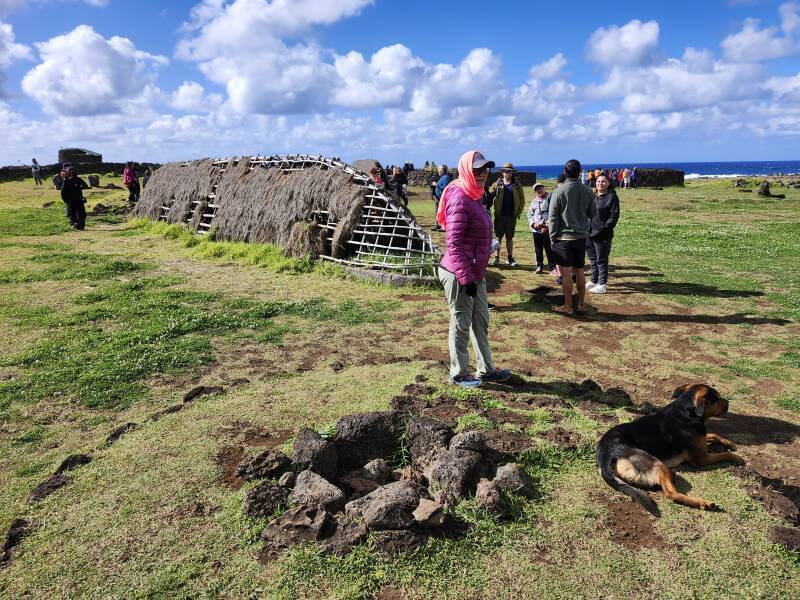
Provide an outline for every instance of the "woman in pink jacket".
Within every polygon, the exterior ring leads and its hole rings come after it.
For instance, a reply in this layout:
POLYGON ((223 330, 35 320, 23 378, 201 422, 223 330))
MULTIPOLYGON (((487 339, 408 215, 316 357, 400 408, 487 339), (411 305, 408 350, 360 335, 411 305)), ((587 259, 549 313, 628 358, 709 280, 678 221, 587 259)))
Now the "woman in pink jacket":
POLYGON ((445 188, 440 201, 436 220, 446 231, 446 251, 438 270, 439 278, 443 285, 451 316, 449 331, 450 379, 452 383, 465 387, 476 387, 485 381, 505 381, 511 376, 510 371, 498 369, 494 366, 488 340, 489 313, 485 277, 492 239, 492 222, 480 201, 489 171, 496 163, 487 160, 479 151, 470 151, 461 156, 458 166, 458 177, 445 188), (476 378, 469 373, 468 342, 470 338, 477 357, 476 378))

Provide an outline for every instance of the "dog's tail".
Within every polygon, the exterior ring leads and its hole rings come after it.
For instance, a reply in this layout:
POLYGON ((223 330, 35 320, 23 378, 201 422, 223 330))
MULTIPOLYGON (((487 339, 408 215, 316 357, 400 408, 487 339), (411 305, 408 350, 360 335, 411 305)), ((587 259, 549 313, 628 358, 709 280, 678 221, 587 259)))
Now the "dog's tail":
POLYGON ((616 453, 601 440, 597 452, 597 463, 602 477, 607 484, 614 489, 629 496, 639 503, 643 508, 656 517, 660 517, 660 512, 656 504, 645 492, 630 485, 617 477, 614 468, 617 458, 616 453))

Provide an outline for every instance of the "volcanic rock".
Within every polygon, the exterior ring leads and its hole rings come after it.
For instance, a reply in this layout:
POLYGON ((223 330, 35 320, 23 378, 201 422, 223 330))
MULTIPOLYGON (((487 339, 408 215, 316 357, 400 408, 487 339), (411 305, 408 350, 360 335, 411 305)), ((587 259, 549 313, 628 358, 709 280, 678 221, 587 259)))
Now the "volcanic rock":
POLYGON ((377 548, 382 551, 390 555, 399 554, 408 554, 426 543, 427 537, 418 531, 405 529, 407 530, 383 530, 374 532, 372 538, 377 548))
POLYGON ((495 485, 500 491, 517 494, 529 499, 534 497, 535 493, 533 483, 523 469, 513 462, 499 467, 493 481, 495 485))
POLYGON ((246 515, 252 518, 271 516, 282 506, 287 505, 288 491, 284 488, 270 481, 265 481, 247 492, 243 500, 243 510, 246 515))
POLYGON ((337 487, 321 476, 309 470, 300 473, 297 477, 294 489, 289 496, 289 502, 293 505, 303 505, 320 508, 332 514, 342 511, 345 507, 346 499, 344 493, 337 487))
POLYGON ((438 460, 432 465, 429 479, 431 486, 439 492, 441 501, 448 506, 454 505, 457 500, 469 497, 482 477, 490 477, 494 474, 491 464, 480 453, 470 450, 456 448, 444 452, 438 460))
POLYGON ((349 519, 363 521, 369 529, 376 530, 409 528, 414 522, 413 511, 417 508, 420 498, 420 490, 418 486, 406 481, 399 481, 382 486, 369 494, 363 497, 348 503, 345 507, 345 513, 349 519))
POLYGON ((219 394, 225 391, 222 386, 201 386, 203 385, 193 388, 184 395, 183 400, 184 403, 188 403, 192 402, 199 397, 205 395, 219 394))
POLYGON ((362 469, 364 478, 374 481, 380 484, 386 484, 392 477, 392 470, 384 459, 375 459, 366 464, 362 469))
POLYGON ((323 554, 331 554, 343 556, 349 553, 355 545, 365 540, 369 532, 367 527, 362 521, 355 521, 345 518, 340 518, 338 521, 335 533, 321 544, 320 549, 323 554))
POLYGON ((63 473, 63 472, 72 470, 80 466, 90 463, 92 459, 91 456, 83 454, 74 454, 76 455, 71 455, 64 459, 54 473, 56 475, 63 473))
POLYGON ((336 448, 332 442, 326 439, 310 428, 304 428, 298 433, 293 445, 293 463, 295 472, 309 470, 329 480, 335 479, 337 472, 338 457, 336 448))
POLYGON ((340 470, 350 470, 358 468, 375 459, 390 459, 399 451, 400 441, 403 431, 402 414, 394 411, 360 413, 343 416, 336 424, 336 433, 333 440, 338 456, 340 470))
POLYGON ((31 524, 26 519, 18 518, 11 523, 1 550, 0 548, 0 568, 12 561, 14 550, 28 533, 31 524))
POLYGON ((417 473, 422 474, 428 478, 433 464, 441 453, 447 450, 449 442, 453 436, 453 430, 443 422, 425 417, 414 417, 409 422, 406 429, 406 436, 411 459, 412 469, 417 473))
POLYGON ((269 524, 262 533, 262 539, 271 547, 275 549, 284 549, 303 542, 313 542, 321 540, 329 536, 332 532, 335 522, 327 511, 315 507, 299 506, 289 509, 269 524))
POLYGON ((490 512, 504 518, 510 516, 510 509, 502 497, 497 487, 494 482, 484 478, 480 480, 477 486, 475 499, 477 506, 484 508, 490 512))
POLYGON ((291 488, 294 486, 296 479, 296 474, 292 471, 288 471, 282 475, 278 480, 278 485, 285 488, 291 488))
POLYGON ((29 503, 33 503, 43 499, 70 482, 70 478, 66 474, 60 473, 51 476, 34 488, 29 497, 29 503))
POLYGON ((800 552, 800 528, 793 527, 771 526, 767 533, 767 537, 770 542, 780 545, 789 550, 797 552, 800 552))
POLYGON ((244 459, 239 465, 237 469, 237 475, 247 480, 279 477, 291 468, 291 462, 287 456, 281 451, 274 449, 270 449, 259 453, 254 456, 244 459))
POLYGON ((460 449, 469 450, 482 453, 486 450, 486 441, 484 435, 479 431, 467 431, 455 435, 450 441, 449 448, 451 449, 460 449))
POLYGON ((438 527, 444 524, 445 520, 444 506, 437 502, 424 498, 422 498, 413 513, 414 519, 421 525, 427 527, 438 527))

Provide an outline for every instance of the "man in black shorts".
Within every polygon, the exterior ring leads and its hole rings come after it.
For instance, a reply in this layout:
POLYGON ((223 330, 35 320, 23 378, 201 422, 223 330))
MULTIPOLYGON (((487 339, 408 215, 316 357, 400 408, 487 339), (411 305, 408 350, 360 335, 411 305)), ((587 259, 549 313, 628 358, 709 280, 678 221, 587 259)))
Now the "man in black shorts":
POLYGON ((566 181, 551 194, 548 224, 555 263, 561 267, 562 283, 564 294, 564 305, 552 308, 557 312, 568 314, 573 313, 573 273, 575 274, 578 297, 578 303, 574 310, 581 315, 585 312, 585 277, 584 272, 586 243, 592 218, 596 213, 595 198, 590 189, 578 180, 581 168, 579 161, 573 159, 566 163, 564 169, 566 181))

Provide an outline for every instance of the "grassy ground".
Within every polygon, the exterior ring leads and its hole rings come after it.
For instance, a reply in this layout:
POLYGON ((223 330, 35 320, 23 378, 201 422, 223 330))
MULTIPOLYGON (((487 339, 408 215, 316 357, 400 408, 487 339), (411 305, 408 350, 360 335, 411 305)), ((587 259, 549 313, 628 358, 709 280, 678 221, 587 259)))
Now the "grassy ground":
MULTIPOLYGON (((569 384, 591 378, 606 390, 619 387, 637 403, 664 404, 675 386, 692 381, 710 382, 731 400, 732 415, 709 426, 740 443, 742 453, 760 473, 798 486, 800 469, 800 190, 787 190, 787 200, 764 200, 732 188, 727 181, 692 181, 683 189, 620 191, 623 214, 614 243, 609 295, 590 299, 596 310, 581 320, 562 317, 529 300, 524 290, 553 283, 551 277, 534 274, 528 226, 520 220, 515 254, 521 268, 490 268, 493 349, 498 363, 523 374, 526 383, 518 390, 493 389, 463 400, 460 427, 494 427, 491 408, 520 415, 534 448, 521 458, 542 492, 536 501, 518 504, 519 520, 500 525, 465 501, 457 510, 475 526, 463 540, 433 541, 412 555, 390 558, 365 545, 346 558, 321 557, 312 547, 295 549, 277 561, 260 563, 258 534, 265 524, 244 518, 240 503, 247 488, 226 486, 219 457, 232 449, 285 444, 303 424, 325 429, 348 412, 382 409, 418 375, 445 392, 447 311, 439 290, 394 289, 349 279, 339 269, 284 258, 271 247, 213 243, 171 228, 90 216, 86 232, 69 231, 57 193, 25 182, 0 183, 0 464, 0 532, 16 517, 26 516, 33 525, 10 565, 0 570, 0 597, 85 597, 466 598, 605 597, 789 597, 800 588, 800 561, 766 541, 766 530, 778 521, 750 496, 728 465, 713 469, 679 468, 681 487, 722 505, 722 512, 702 513, 658 500, 665 516, 658 520, 635 514, 640 530, 625 530, 629 502, 603 485, 594 467, 592 448, 600 432, 633 414, 618 408, 590 409, 571 395, 569 384), (70 473, 71 482, 40 503, 28 505, 28 495, 68 454, 93 452, 93 462, 70 473), (198 384, 224 385, 225 393, 201 398, 178 413, 148 420, 198 384), (558 408, 520 409, 517 405, 532 392, 560 399, 558 408), (113 429, 130 421, 140 426, 109 447, 104 440, 113 429), (579 442, 560 446, 555 431, 573 435, 579 442)), ((88 205, 124 203, 124 190, 91 190, 88 205)), ((411 207, 425 226, 433 225, 432 204, 420 190, 411 207)))

